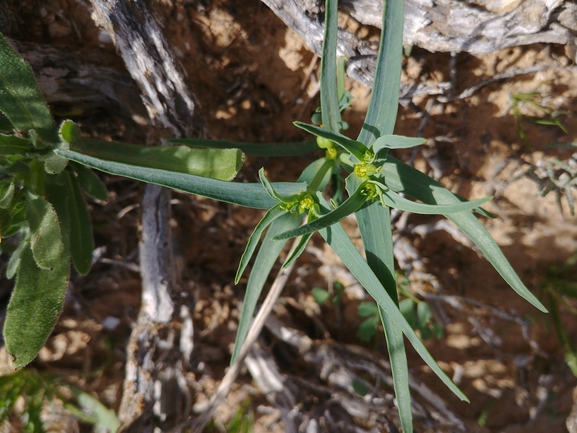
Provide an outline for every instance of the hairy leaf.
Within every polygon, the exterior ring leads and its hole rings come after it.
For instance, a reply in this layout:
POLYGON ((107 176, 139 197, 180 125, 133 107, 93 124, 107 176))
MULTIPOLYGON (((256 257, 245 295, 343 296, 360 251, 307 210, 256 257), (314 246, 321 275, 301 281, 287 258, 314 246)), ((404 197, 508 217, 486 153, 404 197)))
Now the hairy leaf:
POLYGON ((4 337, 8 353, 12 356, 14 368, 22 368, 34 359, 53 329, 61 311, 68 282, 69 274, 69 261, 67 253, 61 255, 52 270, 40 269, 37 265, 30 248, 25 248, 22 255, 15 286, 8 306, 4 328, 4 337))

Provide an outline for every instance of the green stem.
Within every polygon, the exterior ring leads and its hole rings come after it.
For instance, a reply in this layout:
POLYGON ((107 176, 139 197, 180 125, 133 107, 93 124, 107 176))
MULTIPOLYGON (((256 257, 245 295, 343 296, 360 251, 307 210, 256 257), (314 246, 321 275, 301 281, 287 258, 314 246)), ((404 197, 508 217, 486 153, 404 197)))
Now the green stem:
POLYGON ((318 191, 328 171, 334 168, 335 165, 334 160, 327 159, 319 169, 315 175, 311 183, 309 184, 308 191, 313 194, 318 191))

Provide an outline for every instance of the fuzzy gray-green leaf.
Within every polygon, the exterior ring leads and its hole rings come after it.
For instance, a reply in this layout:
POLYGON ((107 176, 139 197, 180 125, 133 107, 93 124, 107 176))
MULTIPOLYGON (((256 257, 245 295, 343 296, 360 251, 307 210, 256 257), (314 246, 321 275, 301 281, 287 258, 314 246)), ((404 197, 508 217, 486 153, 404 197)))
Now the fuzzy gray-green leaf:
POLYGON ((69 274, 69 261, 67 253, 61 255, 52 270, 40 269, 37 265, 30 248, 25 248, 22 255, 15 286, 7 309, 6 320, 4 326, 4 337, 8 353, 12 356, 14 368, 22 368, 34 359, 53 329, 61 311, 68 282, 69 274))
POLYGON ((166 141, 171 143, 180 144, 192 147, 220 149, 239 149, 245 154, 249 156, 262 156, 266 157, 270 156, 279 157, 305 155, 319 150, 315 140, 311 140, 302 142, 278 143, 253 143, 237 142, 225 140, 197 139, 193 138, 186 138, 184 139, 170 139, 166 141))
POLYGON ((34 129, 44 143, 37 143, 42 147, 55 142, 57 138, 55 124, 36 82, 34 75, 30 67, 26 62, 7 42, 0 33, 0 109, 6 116, 17 130, 28 132, 34 129))
POLYGON ((38 266, 43 269, 52 269, 59 261, 63 251, 63 244, 57 215, 51 204, 43 198, 28 192, 26 210, 26 217, 30 230, 30 240, 32 252, 38 266))
POLYGON ((234 178, 242 166, 244 159, 244 155, 239 149, 197 149, 186 146, 142 146, 126 143, 112 142, 83 138, 79 133, 78 127, 67 121, 62 126, 60 132, 62 138, 68 142, 73 150, 78 150, 87 155, 102 159, 139 167, 145 167, 227 181, 234 178))

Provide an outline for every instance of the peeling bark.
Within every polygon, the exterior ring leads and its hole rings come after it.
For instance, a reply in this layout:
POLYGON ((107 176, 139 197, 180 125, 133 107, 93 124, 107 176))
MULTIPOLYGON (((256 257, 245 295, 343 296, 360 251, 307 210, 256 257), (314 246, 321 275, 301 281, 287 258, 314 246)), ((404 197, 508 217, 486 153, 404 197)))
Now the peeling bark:
MULTIPOLYGON (((480 0, 475 1, 437 0, 405 0, 404 44, 421 47, 432 52, 467 52, 473 54, 484 54, 510 47, 539 43, 553 43, 565 45, 568 56, 575 62, 577 26, 577 5, 569 1, 557 0, 506 0, 502 1, 480 0)), ((284 23, 302 37, 314 53, 321 55, 324 26, 322 22, 321 5, 313 0, 262 0, 284 23)), ((348 57, 347 72, 349 76, 367 86, 372 86, 378 47, 360 39, 355 34, 339 29, 338 55, 348 57)), ((363 24, 381 27, 382 11, 382 2, 374 0, 344 0, 339 3, 341 9, 363 24)), ((408 97, 412 94, 426 92, 423 88, 412 89, 407 86, 401 86, 401 97, 408 97)))

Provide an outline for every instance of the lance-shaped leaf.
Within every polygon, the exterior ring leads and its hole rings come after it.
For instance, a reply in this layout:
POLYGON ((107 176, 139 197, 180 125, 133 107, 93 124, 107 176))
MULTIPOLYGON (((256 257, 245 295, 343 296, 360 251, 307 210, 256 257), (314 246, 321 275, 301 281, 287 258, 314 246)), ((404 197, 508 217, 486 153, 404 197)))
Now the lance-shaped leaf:
POLYGON ((281 202, 267 211, 263 217, 259 222, 252 233, 248 241, 244 252, 241 258, 235 279, 235 283, 237 285, 256 248, 264 231, 278 218, 288 212, 281 208, 281 202))
POLYGON ((288 196, 283 195, 278 193, 275 188, 266 176, 263 166, 258 172, 262 185, 269 196, 274 199, 284 204, 289 204, 294 202, 299 199, 297 198, 304 190, 296 194, 292 194, 288 196))
MULTIPOLYGON (((310 233, 302 236, 299 240, 297 245, 290 255, 289 255, 281 267, 285 269, 292 265, 292 263, 305 251, 306 247, 314 232, 310 233)), ((310 217, 314 216, 311 212, 310 217)))
POLYGON ((285 240, 278 241, 273 239, 275 235, 287 230, 298 225, 300 220, 293 215, 286 213, 274 221, 271 225, 263 241, 250 274, 244 299, 232 356, 231 361, 231 365, 235 361, 246 338, 258 300, 271 270, 278 258, 287 241, 285 240))
POLYGON ((415 147, 424 144, 427 140, 423 138, 417 137, 409 137, 394 135, 385 135, 378 138, 374 143, 372 148, 375 154, 384 149, 403 149, 415 147))
POLYGON ((325 128, 332 131, 338 132, 340 128, 341 118, 339 105, 339 101, 337 81, 337 62, 336 57, 338 26, 338 9, 337 1, 326 0, 325 5, 325 24, 321 63, 320 93, 322 122, 325 128))
POLYGON ((492 199, 492 197, 486 197, 475 200, 463 202, 458 201, 456 204, 438 205, 423 204, 408 200, 391 190, 387 190, 382 196, 383 200, 386 205, 403 211, 411 212, 417 214, 434 214, 445 215, 474 210, 492 199))
POLYGON ((170 143, 180 144, 192 147, 219 149, 239 149, 245 154, 249 156, 272 157, 279 157, 298 156, 308 154, 319 150, 315 140, 310 140, 302 142, 278 143, 248 143, 223 140, 200 139, 194 138, 185 138, 183 139, 172 139, 166 140, 170 143))
POLYGON ((408 339, 416 351, 432 370, 460 400, 469 401, 463 393, 451 380, 438 365, 400 312, 397 306, 374 273, 355 247, 340 225, 333 226, 320 230, 320 234, 331 247, 359 282, 367 291, 384 312, 396 325, 408 339))
POLYGON ((12 356, 14 368, 22 368, 34 359, 53 329, 61 311, 69 277, 69 261, 68 254, 62 253, 52 270, 40 269, 37 265, 30 248, 25 248, 22 255, 15 286, 7 309, 6 320, 4 326, 4 337, 8 353, 12 356))
POLYGON ((80 151, 84 154, 93 156, 97 158, 135 166, 152 168, 228 181, 235 177, 242 166, 244 159, 243 153, 237 149, 195 149, 185 146, 141 146, 125 143, 95 140, 82 137, 78 128, 72 121, 65 121, 59 131, 63 139, 70 143, 72 149, 80 151))
POLYGON ((43 269, 53 269, 59 261, 64 249, 57 215, 51 204, 43 198, 28 192, 27 198, 26 211, 26 217, 30 231, 30 240, 32 252, 38 266, 43 269))
POLYGON ((71 166, 77 176, 76 178, 79 185, 85 193, 92 197, 102 201, 108 201, 108 192, 106 186, 94 172, 81 164, 72 163, 71 166))
POLYGON ((33 129, 44 143, 37 142, 37 147, 45 147, 49 144, 57 142, 56 128, 51 115, 36 82, 32 69, 26 62, 7 42, 0 33, 0 109, 10 121, 16 130, 28 132, 33 129))
POLYGON ((341 134, 318 126, 312 125, 303 122, 295 121, 294 125, 314 135, 333 141, 352 155, 359 161, 364 161, 366 157, 365 156, 368 149, 365 145, 358 141, 353 140, 341 134))
MULTIPOLYGON (((393 302, 398 306, 396 282, 394 275, 394 259, 392 231, 389 209, 382 206, 377 201, 368 206, 364 206, 356 212, 357 221, 362 238, 367 262, 370 267, 386 290, 393 302)), ((408 366, 402 331, 396 324, 394 319, 388 315, 382 308, 378 307, 379 317, 382 323, 386 339, 397 404, 403 430, 408 432, 412 431, 412 413, 408 366)))
POLYGON ((362 129, 357 139, 361 142, 370 147, 378 137, 392 133, 397 118, 400 80, 402 65, 403 32, 404 20, 404 1, 391 1, 384 4, 383 13, 382 33, 380 39, 377 62, 377 67, 375 71, 374 82, 369 106, 362 129))
MULTIPOLYGON (((360 209, 367 200, 366 194, 364 190, 365 182, 353 194, 339 206, 331 211, 308 223, 295 229, 282 233, 276 236, 275 239, 287 239, 315 232, 337 223, 349 215, 360 209)), ((318 192, 318 199, 323 200, 322 195, 318 192)))
MULTIPOLYGON (((468 212, 462 212, 445 215, 475 243, 498 272, 516 292, 534 306, 543 312, 547 311, 541 303, 525 286, 511 266, 494 240, 474 215, 468 212)), ((461 201, 440 184, 421 172, 390 156, 383 166, 387 186, 394 191, 403 192, 426 203, 444 205, 457 203, 461 201)))
MULTIPOLYGON (((279 202, 269 196, 260 183, 236 183, 223 181, 192 175, 142 167, 136 167, 126 164, 104 160, 72 151, 56 150, 55 152, 71 160, 104 172, 121 176, 178 190, 211 198, 216 200, 252 208, 269 209, 279 202)), ((284 196, 297 194, 306 189, 306 183, 274 183, 275 190, 284 196)))

